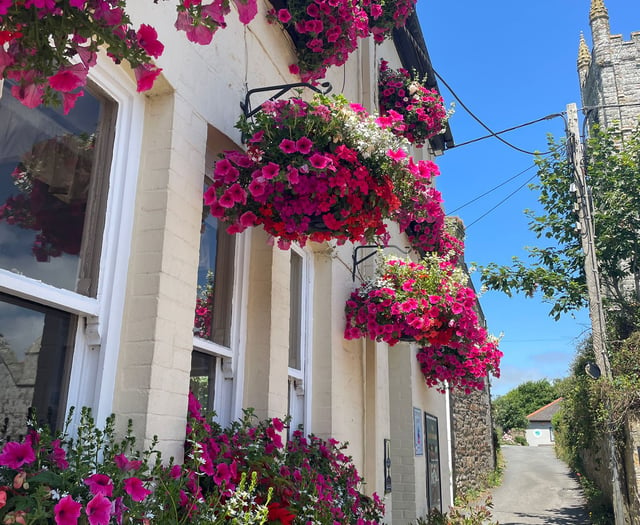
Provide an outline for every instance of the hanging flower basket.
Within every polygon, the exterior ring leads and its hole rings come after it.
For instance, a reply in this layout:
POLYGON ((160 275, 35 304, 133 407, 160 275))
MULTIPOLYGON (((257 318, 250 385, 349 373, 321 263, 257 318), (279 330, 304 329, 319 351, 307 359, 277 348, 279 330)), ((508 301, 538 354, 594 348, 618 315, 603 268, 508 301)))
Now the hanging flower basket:
POLYGON ((266 103, 253 122, 242 118, 238 126, 249 139, 247 152, 227 151, 215 164, 212 184, 205 194, 205 202, 213 215, 229 225, 228 233, 238 233, 249 227, 261 225, 285 249, 293 240, 303 244, 308 240, 320 242, 332 239, 342 242, 384 242, 388 235, 384 220, 396 217, 395 213, 414 191, 417 181, 431 175, 424 162, 415 163, 406 155, 406 143, 388 131, 380 128, 361 106, 348 103, 343 96, 330 97, 317 95, 310 103, 298 98, 266 103))
MULTIPOLYGON (((165 49, 154 28, 142 23, 137 30, 132 27, 124 0, 0 0, 0 78, 10 79, 12 94, 23 104, 31 108, 42 105, 55 106, 62 104, 64 113, 68 113, 83 92, 90 68, 96 65, 98 48, 105 47, 109 56, 118 64, 124 60, 128 61, 134 71, 138 92, 150 90, 162 70, 153 64, 153 58, 159 58, 165 49)), ((208 4, 192 0, 179 0, 177 7, 178 15, 175 27, 185 32, 189 41, 207 45, 217 29, 226 26, 225 17, 230 11, 230 0, 214 0, 208 4)), ((257 13, 257 0, 234 0, 242 23, 247 24, 257 13)))
POLYGON ((396 0, 380 2, 369 0, 289 0, 285 2, 273 2, 278 6, 268 12, 268 19, 272 22, 280 22, 290 35, 295 45, 298 62, 289 66, 291 73, 300 75, 303 81, 312 81, 324 78, 328 67, 343 65, 358 45, 358 40, 372 35, 378 44, 391 35, 393 29, 404 25, 415 8, 416 0, 396 0))
POLYGON ((409 17, 415 11, 416 0, 407 0, 385 1, 380 3, 369 0, 365 0, 361 3, 368 16, 370 31, 376 43, 382 43, 384 39, 390 37, 393 29, 403 27, 409 17))
POLYGON ((476 296, 472 289, 466 286, 467 277, 461 269, 454 267, 448 260, 431 253, 420 263, 394 258, 384 260, 380 265, 376 279, 365 283, 352 293, 346 304, 346 326, 344 335, 347 340, 365 337, 395 345, 401 340, 414 340, 422 347, 417 355, 428 386, 441 386, 446 380, 451 387, 466 389, 483 387, 485 378, 490 371, 499 376, 499 360, 501 356, 496 341, 490 339, 485 329, 481 327, 475 310, 476 296))
POLYGON ((450 115, 445 108, 442 98, 436 89, 430 90, 425 87, 426 77, 420 79, 415 71, 411 73, 405 69, 392 70, 386 61, 381 61, 378 84, 381 124, 408 140, 418 147, 423 146, 426 141, 435 136, 445 132, 447 121, 450 115))

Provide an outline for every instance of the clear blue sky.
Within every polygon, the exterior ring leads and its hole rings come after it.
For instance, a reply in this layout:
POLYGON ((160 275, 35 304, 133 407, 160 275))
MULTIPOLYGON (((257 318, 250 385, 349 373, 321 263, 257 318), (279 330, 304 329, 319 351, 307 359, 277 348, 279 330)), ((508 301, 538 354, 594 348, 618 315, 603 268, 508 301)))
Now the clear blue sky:
MULTIPOLYGON (((565 110, 568 103, 575 102, 581 107, 576 64, 580 31, 584 32, 587 43, 591 46, 589 15, 590 0, 496 0, 489 2, 466 0, 443 2, 418 0, 418 12, 426 43, 435 69, 470 109, 495 132, 565 110)), ((480 298, 490 331, 496 335, 504 333, 501 348, 504 353, 501 378, 492 380, 492 395, 501 395, 524 381, 565 377, 575 354, 576 343, 589 332, 588 314, 585 310, 556 322, 548 316, 550 305, 539 298, 529 299, 519 295, 511 299, 497 292, 488 292, 480 298)), ((528 228, 528 218, 522 213, 525 208, 538 208, 536 194, 525 186, 477 223, 471 224, 536 174, 534 168, 478 201, 455 212, 467 224, 466 257, 467 262, 509 264, 513 255, 526 258, 525 246, 540 245, 528 228)), ((533 165, 533 157, 513 150, 493 138, 448 151, 437 160, 442 172, 437 181, 448 213, 533 165)), ((565 133, 562 119, 555 118, 502 136, 510 142, 528 151, 546 151, 546 137, 549 132, 558 138, 565 133)), ((640 31, 640 0, 604 0, 609 12, 612 34, 620 34, 629 41, 631 31, 640 31)), ((458 105, 450 122, 455 142, 460 143, 485 135, 486 131, 458 105)), ((455 99, 440 82, 441 91, 448 104, 455 99)), ((479 290, 478 274, 473 278, 479 290)))

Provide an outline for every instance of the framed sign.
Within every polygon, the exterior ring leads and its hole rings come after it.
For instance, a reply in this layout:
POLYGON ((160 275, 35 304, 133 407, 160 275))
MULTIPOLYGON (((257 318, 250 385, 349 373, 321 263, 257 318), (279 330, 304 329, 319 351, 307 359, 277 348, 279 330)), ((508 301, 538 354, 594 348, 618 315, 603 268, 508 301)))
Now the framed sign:
POLYGON ((425 413, 426 455, 427 498, 429 511, 434 508, 442 512, 441 488, 441 480, 439 448, 438 421, 436 417, 429 414, 425 413))
POLYGON ((384 488, 385 494, 390 493, 392 490, 391 465, 391 452, 390 439, 384 439, 384 488))
POLYGON ((424 439, 422 417, 422 409, 414 407, 413 410, 414 436, 414 447, 416 456, 422 456, 424 453, 424 439))

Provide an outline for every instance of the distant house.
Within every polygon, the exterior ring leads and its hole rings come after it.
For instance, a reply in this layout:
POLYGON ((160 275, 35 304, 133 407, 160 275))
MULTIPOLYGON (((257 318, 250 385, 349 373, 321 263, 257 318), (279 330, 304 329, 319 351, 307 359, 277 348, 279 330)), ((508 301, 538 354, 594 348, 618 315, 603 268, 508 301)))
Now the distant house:
POLYGON ((533 446, 550 445, 554 444, 554 435, 551 421, 553 416, 561 407, 562 398, 559 398, 526 416, 528 421, 528 427, 526 430, 526 438, 529 445, 533 446))

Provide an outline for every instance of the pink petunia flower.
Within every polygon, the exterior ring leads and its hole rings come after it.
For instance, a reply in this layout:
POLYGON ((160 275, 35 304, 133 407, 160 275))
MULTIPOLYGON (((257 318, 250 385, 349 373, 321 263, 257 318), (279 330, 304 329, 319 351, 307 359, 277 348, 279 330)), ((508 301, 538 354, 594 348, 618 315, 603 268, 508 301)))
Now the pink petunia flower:
POLYGON ((90 525, 108 525, 111 516, 112 502, 102 494, 98 494, 87 504, 85 509, 88 519, 90 525))
POLYGON ((84 479, 84 484, 88 486, 90 491, 94 495, 103 495, 108 497, 112 497, 114 485, 112 480, 109 476, 104 474, 96 473, 84 479))
POLYGON ((286 154, 292 154, 296 152, 297 150, 296 143, 293 141, 289 139, 283 139, 280 144, 279 146, 280 150, 284 152, 286 154))
POLYGON ((288 23, 291 19, 292 18, 290 12, 286 9, 279 9, 277 13, 277 17, 280 22, 284 24, 288 23))
POLYGON ((143 63, 138 66, 134 69, 134 72, 137 83, 137 91, 140 92, 146 91, 152 88, 155 81, 162 71, 162 69, 155 66, 155 65, 143 63))
POLYGON ((122 453, 114 456, 114 461, 119 469, 125 472, 131 471, 132 470, 136 470, 140 468, 142 464, 142 460, 131 460, 127 458, 125 454, 122 453))
POLYGON ((327 167, 331 160, 327 157, 318 153, 314 153, 310 158, 309 156, 309 161, 314 168, 319 169, 323 169, 327 167))
POLYGON ((241 215, 239 220, 240 224, 244 227, 251 227, 257 224, 257 217, 252 211, 248 211, 241 215))
POLYGON ((0 466, 4 466, 13 469, 19 469, 24 465, 33 463, 36 459, 35 452, 30 444, 26 443, 11 442, 7 442, 0 453, 0 466))
POLYGON ((73 108, 78 98, 84 95, 84 91, 80 91, 75 93, 62 93, 63 101, 63 112, 66 116, 73 108))
POLYGON ((153 27, 146 24, 142 24, 136 34, 136 37, 139 44, 150 56, 157 58, 164 52, 164 46, 158 39, 157 31, 153 27))
POLYGON ((297 151, 305 155, 310 153, 313 146, 313 142, 308 137, 304 136, 296 141, 296 145, 297 151))
POLYGON ((77 525, 80 516, 82 505, 78 502, 74 501, 71 496, 65 496, 54 506, 54 518, 56 525, 77 525))
POLYGON ((16 85, 12 86, 11 91, 12 95, 24 105, 29 108, 34 108, 40 105, 42 102, 44 94, 44 87, 37 84, 31 83, 24 85, 16 85))
POLYGON ((248 187, 249 191, 253 197, 259 197, 265 194, 265 185, 264 180, 261 176, 252 180, 248 187))
POLYGON ((390 149, 386 152, 389 157, 393 160, 397 162, 401 161, 405 158, 407 157, 407 153, 402 148, 398 148, 400 149, 394 150, 390 149))
POLYGON ((262 171, 262 175, 265 179, 269 180, 275 178, 279 173, 280 167, 277 163, 270 162, 265 166, 263 166, 262 171))
POLYGON ((238 10, 239 18, 242 23, 246 25, 256 16, 257 12, 257 0, 233 0, 238 10))
POLYGON ((125 490, 134 501, 141 502, 152 492, 144 487, 143 482, 139 478, 135 477, 131 477, 124 480, 124 486, 125 490))
POLYGON ((80 63, 69 66, 59 68, 61 69, 54 75, 48 77, 49 86, 54 89, 61 92, 69 92, 80 87, 82 87, 86 84, 88 69, 84 64, 80 63))

